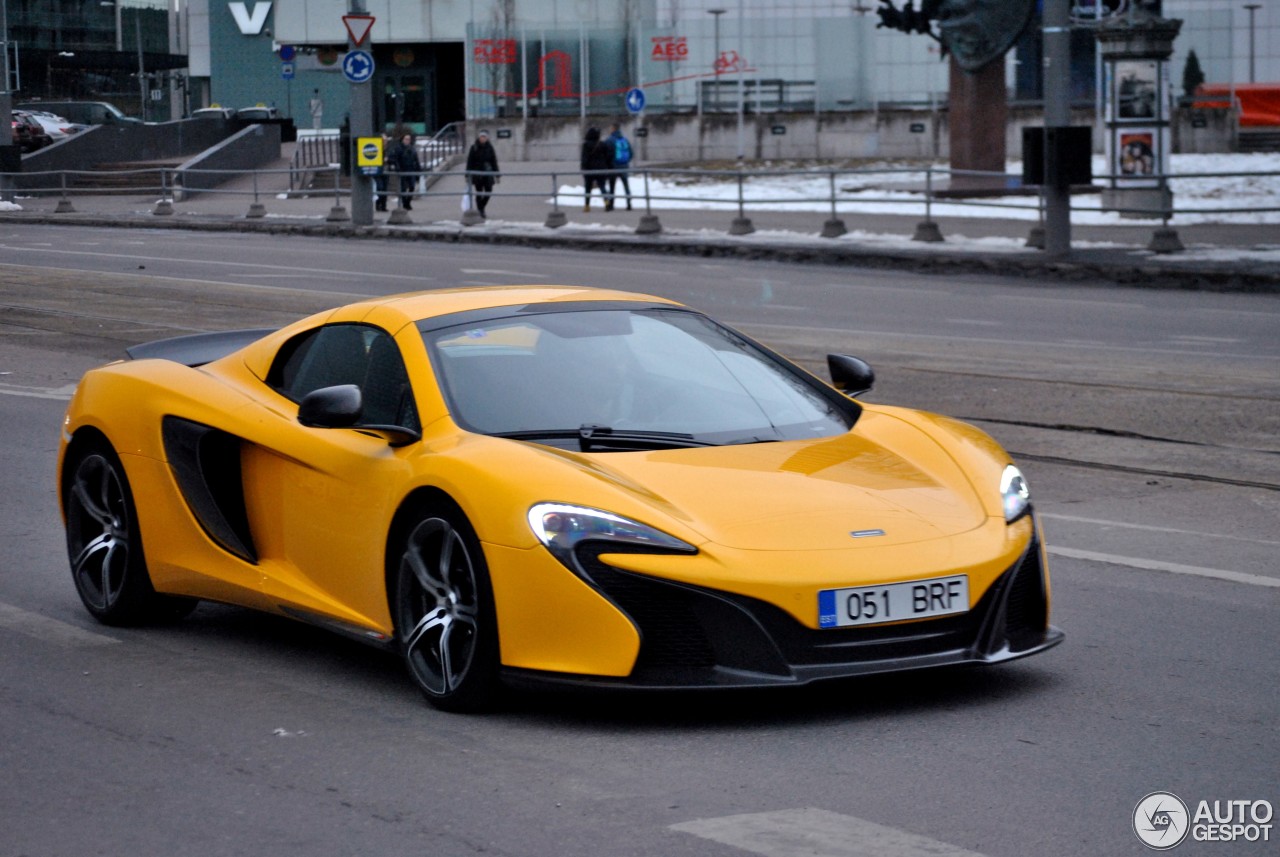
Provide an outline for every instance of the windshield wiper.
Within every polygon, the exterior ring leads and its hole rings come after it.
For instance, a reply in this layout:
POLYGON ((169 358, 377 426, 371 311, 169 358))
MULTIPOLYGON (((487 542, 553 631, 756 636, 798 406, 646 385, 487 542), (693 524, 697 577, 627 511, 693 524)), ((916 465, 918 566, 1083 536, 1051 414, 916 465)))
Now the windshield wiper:
POLYGON ((692 434, 675 432, 616 429, 606 426, 583 424, 578 431, 578 437, 582 452, 587 452, 594 448, 651 449, 701 447, 716 446, 720 444, 695 438, 692 434))
POLYGON ((494 433, 494 436, 520 440, 540 440, 577 439, 581 451, 586 452, 596 449, 630 450, 686 448, 718 446, 718 443, 698 439, 687 433, 618 429, 607 426, 585 424, 576 429, 526 430, 494 433))

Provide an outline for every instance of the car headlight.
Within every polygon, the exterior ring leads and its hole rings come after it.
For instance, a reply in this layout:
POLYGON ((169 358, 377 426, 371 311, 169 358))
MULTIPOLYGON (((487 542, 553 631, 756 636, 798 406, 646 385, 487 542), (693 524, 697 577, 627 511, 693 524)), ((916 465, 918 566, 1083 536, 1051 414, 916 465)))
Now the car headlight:
POLYGON ((528 522, 535 535, 556 557, 572 568, 576 566, 572 558, 576 546, 585 541, 602 541, 619 543, 620 553, 632 549, 683 552, 696 552, 696 548, 674 537, 646 525, 601 510, 555 503, 538 503, 529 510, 528 522))
POLYGON ((1002 506, 1006 522, 1011 523, 1019 519, 1030 510, 1030 494, 1029 487, 1025 478, 1019 469, 1013 465, 1008 465, 1003 471, 1000 482, 1000 489, 1002 497, 1002 506))

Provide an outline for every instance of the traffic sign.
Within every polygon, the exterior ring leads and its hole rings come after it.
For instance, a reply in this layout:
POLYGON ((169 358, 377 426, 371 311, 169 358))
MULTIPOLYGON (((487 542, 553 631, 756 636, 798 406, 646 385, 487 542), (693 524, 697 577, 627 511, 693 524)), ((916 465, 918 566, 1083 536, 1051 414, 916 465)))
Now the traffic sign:
POLYGON ((281 77, 285 80, 294 80, 296 68, 294 62, 282 62, 281 67, 281 77))
POLYGON ((625 97, 625 104, 628 111, 633 114, 637 114, 643 111, 646 103, 646 98, 644 92, 641 88, 632 88, 627 93, 625 97))
POLYGON ((375 68, 373 57, 369 52, 361 50, 355 50, 347 53, 342 62, 342 68, 344 75, 348 81, 354 84, 366 83, 372 78, 375 68))
POLYGON ((357 137, 357 166, 364 175, 375 175, 379 173, 384 163, 384 145, 382 137, 357 137))
POLYGON ((356 14, 343 15, 342 19, 351 41, 357 48, 363 45, 368 36, 375 21, 375 17, 370 15, 356 14))
POLYGON ((279 57, 281 61, 286 63, 294 61, 296 54, 296 48, 292 45, 281 45, 279 49, 279 57))

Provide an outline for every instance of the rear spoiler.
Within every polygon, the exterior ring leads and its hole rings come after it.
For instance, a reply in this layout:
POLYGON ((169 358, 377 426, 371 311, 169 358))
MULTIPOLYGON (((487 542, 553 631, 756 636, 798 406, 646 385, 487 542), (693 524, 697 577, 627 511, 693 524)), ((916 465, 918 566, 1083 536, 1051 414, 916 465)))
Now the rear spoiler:
POLYGON ((250 344, 275 331, 275 328, 235 330, 188 335, 144 343, 127 348, 126 353, 130 359, 162 359, 180 363, 190 367, 197 367, 221 358, 250 344))

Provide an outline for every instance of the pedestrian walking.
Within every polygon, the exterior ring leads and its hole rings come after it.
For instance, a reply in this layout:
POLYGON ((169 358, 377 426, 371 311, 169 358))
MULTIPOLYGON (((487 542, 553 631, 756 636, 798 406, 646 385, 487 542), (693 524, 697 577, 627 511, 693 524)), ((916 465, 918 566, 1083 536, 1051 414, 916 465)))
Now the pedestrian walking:
POLYGON ((390 160, 391 164, 400 176, 399 183, 400 207, 406 210, 412 210, 412 197, 418 181, 418 175, 421 171, 421 164, 416 151, 412 134, 404 133, 399 142, 393 149, 390 160))
POLYGON ((318 88, 313 90, 313 95, 309 101, 309 110, 311 117, 313 130, 318 131, 322 129, 324 104, 318 88))
POLYGON ((626 196, 626 210, 632 210, 631 193, 629 183, 629 166, 632 159, 632 147, 627 138, 622 134, 620 124, 614 122, 609 138, 614 150, 615 171, 609 178, 609 194, 610 198, 616 198, 616 185, 621 180, 626 196))
POLYGON ((495 149, 490 141, 488 131, 481 130, 468 152, 466 167, 468 178, 474 190, 474 205, 482 218, 487 217, 486 210, 494 185, 500 180, 498 162, 495 149))
POLYGON ((589 212, 593 187, 598 187, 604 201, 605 211, 613 210, 613 197, 608 184, 609 175, 614 169, 613 144, 601 138, 601 131, 593 126, 586 133, 583 144, 580 164, 586 186, 584 212, 589 212))

